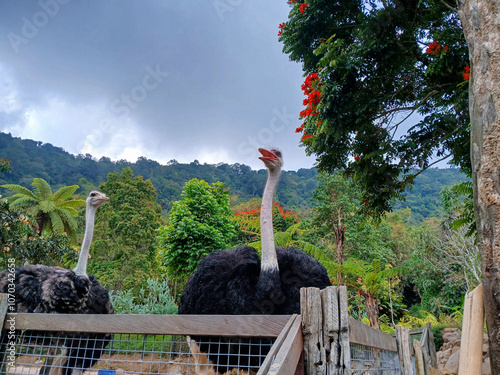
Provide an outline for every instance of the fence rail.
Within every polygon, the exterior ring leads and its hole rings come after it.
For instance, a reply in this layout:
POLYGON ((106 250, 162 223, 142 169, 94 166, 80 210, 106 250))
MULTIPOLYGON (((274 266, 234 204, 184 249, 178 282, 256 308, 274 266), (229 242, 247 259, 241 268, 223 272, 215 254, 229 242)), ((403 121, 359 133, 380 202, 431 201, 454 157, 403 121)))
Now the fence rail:
MULTIPOLYGON (((251 315, 245 316, 223 315, 113 315, 4 313, 0 318, 3 328, 0 356, 0 361, 4 364, 2 374, 28 374, 63 375, 73 373, 68 371, 70 359, 74 357, 72 366, 89 369, 84 375, 97 375, 98 370, 111 369, 117 374, 214 374, 214 369, 208 361, 200 363, 199 359, 187 341, 187 336, 208 337, 215 336, 221 338, 218 343, 211 339, 207 343, 216 355, 221 347, 230 348, 232 354, 237 347, 238 362, 230 374, 248 375, 335 374, 415 374, 411 353, 405 354, 411 363, 405 368, 400 363, 402 345, 398 351, 397 339, 347 316, 347 301, 345 287, 331 287, 324 291, 303 289, 302 315, 251 315), (17 362, 8 366, 9 348, 5 339, 8 333, 15 333, 17 362), (98 348, 93 362, 89 360, 87 350, 98 348), (252 360, 251 356, 258 356, 257 362, 252 360)), ((427 342, 433 338, 429 327, 423 331, 422 340, 426 347, 431 347, 427 342)), ((0 314, 4 302, 0 298, 0 314)))

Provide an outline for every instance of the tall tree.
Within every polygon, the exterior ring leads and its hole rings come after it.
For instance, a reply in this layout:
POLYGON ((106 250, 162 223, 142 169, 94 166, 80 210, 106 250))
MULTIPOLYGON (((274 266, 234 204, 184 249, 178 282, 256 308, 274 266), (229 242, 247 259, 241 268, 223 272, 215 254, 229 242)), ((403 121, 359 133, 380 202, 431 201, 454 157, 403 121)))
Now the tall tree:
POLYGON ((451 157, 451 161, 462 168, 469 169, 468 126, 467 75, 464 69, 468 67, 467 50, 457 13, 444 1, 431 0, 385 1, 380 2, 353 0, 342 1, 320 0, 308 3, 291 0, 292 8, 287 22, 280 25, 280 39, 284 44, 284 52, 289 54, 291 60, 301 62, 306 79, 302 87, 306 96, 303 104, 307 107, 299 114, 305 123, 295 131, 302 133, 301 142, 308 154, 315 154, 319 169, 324 171, 345 170, 353 175, 359 185, 363 189, 367 204, 365 208, 379 214, 391 210, 391 198, 400 198, 403 191, 414 182, 416 168, 423 170, 432 165, 434 156, 441 158, 451 157), (412 114, 410 127, 405 133, 405 122, 412 114))
POLYGON ((161 227, 158 232, 158 238, 160 245, 159 256, 168 273, 177 277, 188 276, 194 272, 201 258, 218 249, 224 249, 236 233, 236 222, 230 208, 228 191, 224 189, 225 184, 217 182, 210 185, 206 182, 195 178, 186 183, 181 195, 182 199, 173 203, 168 225, 161 227))
POLYGON ((336 263, 343 264, 345 259, 344 248, 344 244, 346 227, 354 224, 359 218, 354 218, 360 213, 361 201, 361 195, 359 190, 352 180, 348 179, 340 171, 332 174, 320 173, 318 176, 319 183, 314 192, 313 199, 320 204, 314 208, 315 213, 313 223, 318 227, 318 234, 328 242, 333 242, 336 255, 336 263))
POLYGON ((85 205, 85 201, 80 199, 70 199, 79 187, 78 185, 74 185, 63 187, 54 193, 48 183, 44 180, 40 178, 35 178, 32 183, 33 191, 30 190, 20 185, 8 184, 1 186, 14 192, 15 194, 7 198, 11 208, 17 207, 26 209, 32 213, 35 217, 37 225, 37 231, 40 236, 45 232, 50 233, 55 232, 60 234, 65 232, 72 236, 76 234, 77 223, 75 219, 78 215, 76 208, 85 205))
POLYGON ((471 154, 474 189, 474 207, 477 223, 478 243, 481 250, 486 320, 490 342, 491 370, 493 374, 500 373, 500 219, 500 160, 499 156, 500 130, 500 31, 499 23, 500 15, 500 3, 489 0, 460 0, 456 3, 463 26, 465 38, 469 47, 470 71, 471 76, 469 93, 471 132, 471 154))
POLYGON ((479 245, 481 250, 486 319, 490 341, 490 356, 492 360, 492 373, 500 373, 500 253, 500 161, 497 148, 500 140, 499 112, 500 108, 500 29, 497 22, 500 17, 500 3, 489 0, 428 1, 356 1, 340 2, 323 0, 308 4, 294 4, 289 23, 281 25, 280 35, 292 59, 303 62, 305 72, 311 75, 304 88, 308 96, 303 117, 307 118, 302 129, 307 152, 316 154, 321 169, 330 169, 347 165, 353 171, 367 192, 371 208, 380 212, 389 209, 389 199, 399 194, 414 178, 406 173, 414 167, 427 168, 434 153, 439 157, 451 154, 453 162, 466 171, 472 171, 474 187, 474 201, 479 245), (392 116, 404 107, 417 110, 424 118, 399 139, 393 138, 400 122, 392 116))
POLYGON ((100 185, 99 189, 111 199, 109 203, 101 207, 96 219, 95 236, 91 258, 89 264, 89 270, 97 276, 107 287, 117 290, 133 288, 137 293, 148 278, 153 278, 158 275, 158 265, 156 261, 156 229, 162 225, 161 208, 156 202, 157 197, 155 189, 150 180, 144 180, 142 176, 134 176, 131 168, 127 167, 122 169, 121 173, 113 172, 108 175, 108 180, 100 185))

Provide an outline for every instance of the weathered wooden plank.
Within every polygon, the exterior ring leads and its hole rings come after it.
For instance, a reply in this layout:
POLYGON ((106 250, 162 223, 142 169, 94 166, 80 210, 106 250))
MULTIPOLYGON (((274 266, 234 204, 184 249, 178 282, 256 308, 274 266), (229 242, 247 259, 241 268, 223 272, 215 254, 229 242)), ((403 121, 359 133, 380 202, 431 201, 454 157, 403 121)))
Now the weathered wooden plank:
POLYGON ((396 340, 397 346, 400 365, 400 370, 402 375, 413 375, 413 365, 411 356, 410 345, 410 335, 408 327, 396 326, 396 340))
POLYGON ((303 348, 302 326, 300 318, 296 318, 285 340, 280 348, 272 365, 268 373, 270 375, 287 375, 294 374, 296 370, 303 348))
POLYGON ((415 363, 416 375, 426 375, 425 372, 424 358, 423 356, 421 344, 419 340, 415 339, 414 338, 413 345, 413 346, 415 354, 415 363))
POLYGON ((348 303, 347 288, 344 286, 339 286, 338 289, 339 309, 340 317, 339 321, 340 327, 339 337, 341 350, 340 365, 341 373, 339 374, 348 375, 352 374, 351 373, 350 341, 351 342, 349 321, 348 310, 348 303))
MULTIPOLYGON (((189 335, 226 336, 257 337, 278 337, 281 331, 291 316, 287 315, 247 315, 243 316, 223 315, 140 315, 133 314, 119 315, 65 314, 41 314, 19 313, 15 315, 15 328, 21 330, 36 330, 68 332, 119 333, 142 334, 166 334, 189 335)), ((6 314, 8 319, 11 314, 6 314)))
POLYGON ((483 284, 481 284, 472 291, 466 294, 465 299, 460 350, 459 369, 459 375, 480 375, 482 368, 482 353, 483 341, 484 319, 483 284))
MULTIPOLYGON (((7 323, 6 314, 7 314, 8 306, 8 294, 0 293, 0 322, 1 320, 0 329, 0 334, 1 334, 5 323, 7 323)), ((7 373, 6 370, 6 365, 4 361, 3 360, 1 364, 0 362, 0 375, 3 375, 7 373)), ((1 345, 0 346, 0 353, 5 353, 7 346, 5 343, 1 345)), ((10 321, 6 329, 10 331, 10 321)))
POLYGON ((2 333, 2 329, 4 325, 7 312, 8 308, 8 294, 2 293, 0 293, 0 334, 2 333))
POLYGON ((322 313, 320 289, 311 287, 312 288, 301 288, 300 292, 301 298, 302 333, 303 332, 305 373, 308 375, 321 375, 326 373, 326 357, 323 343, 322 322, 322 313))
POLYGON ((429 321, 426 325, 426 327, 428 330, 428 343, 430 359, 430 363, 433 368, 437 368, 438 367, 437 360, 437 356, 435 344, 434 337, 431 324, 429 321))
POLYGON ((263 375, 268 373, 269 369, 288 334, 291 327, 296 319, 301 319, 297 314, 293 314, 290 318, 278 336, 258 371, 257 375, 263 375))
POLYGON ((396 340, 390 335, 384 333, 380 331, 368 326, 361 322, 349 317, 349 330, 350 342, 356 344, 377 348, 390 351, 397 352, 396 340))
POLYGON ((326 373, 330 374, 334 374, 338 373, 340 360, 339 358, 340 354, 340 342, 339 338, 340 326, 340 321, 339 302, 337 289, 333 287, 328 287, 328 288, 321 290, 321 295, 323 314, 323 341, 325 349, 326 361, 326 373))

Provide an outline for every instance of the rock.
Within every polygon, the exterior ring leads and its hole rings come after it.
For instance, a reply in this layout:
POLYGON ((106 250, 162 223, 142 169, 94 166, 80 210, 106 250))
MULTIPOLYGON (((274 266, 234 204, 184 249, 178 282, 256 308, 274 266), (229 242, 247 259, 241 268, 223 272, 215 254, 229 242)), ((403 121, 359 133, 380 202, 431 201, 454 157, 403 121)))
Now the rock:
POLYGON ((482 375, 490 375, 492 374, 491 370, 490 359, 489 357, 483 361, 482 368, 482 375))
POLYGON ((460 351, 459 349, 453 353, 449 358, 444 367, 445 368, 454 371, 458 372, 459 361, 460 357, 460 351))

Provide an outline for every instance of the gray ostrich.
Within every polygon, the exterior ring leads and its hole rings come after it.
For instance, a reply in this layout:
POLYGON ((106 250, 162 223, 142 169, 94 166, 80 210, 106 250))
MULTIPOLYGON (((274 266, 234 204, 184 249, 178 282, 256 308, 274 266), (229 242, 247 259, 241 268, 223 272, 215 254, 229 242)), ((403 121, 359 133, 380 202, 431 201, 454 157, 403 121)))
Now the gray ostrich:
MULTIPOLYGON (((13 312, 38 313, 113 314, 113 309, 108 292, 92 275, 87 275, 86 270, 94 229, 95 217, 97 209, 110 199, 104 194, 97 191, 91 191, 86 200, 86 216, 84 236, 77 265, 73 270, 55 266, 35 265, 25 264, 24 266, 15 268, 15 290, 12 296, 16 299, 13 312)), ((89 368, 99 359, 110 338, 109 334, 84 334, 66 338, 65 360, 58 360, 61 364, 62 374, 70 374, 72 370, 89 368), (80 340, 83 336, 87 340, 80 340)), ((8 270, 0 271, 0 291, 7 293, 10 276, 8 270)), ((41 371, 47 371, 44 367, 41 371)))
MULTIPOLYGON (((270 150, 262 149, 258 150, 262 154, 261 158, 268 170, 268 176, 262 199, 261 212, 261 230, 262 260, 254 248, 247 246, 213 252, 200 261, 197 269, 184 288, 179 306, 179 314, 236 315, 259 314, 279 314, 284 315, 300 313, 300 287, 318 287, 322 289, 331 284, 325 267, 308 255, 295 248, 276 248, 273 229, 272 212, 272 201, 279 179, 283 163, 281 151, 274 149, 270 150)), ((260 348, 250 339, 238 348, 235 344, 221 343, 220 337, 194 337, 188 338, 191 349, 199 366, 200 373, 208 374, 208 358, 219 373, 223 373, 236 366, 260 366, 259 354, 266 354, 266 348, 259 353, 260 348), (210 353, 210 347, 219 348, 217 353, 210 353), (233 353, 243 353, 247 355, 237 355, 233 353)))

